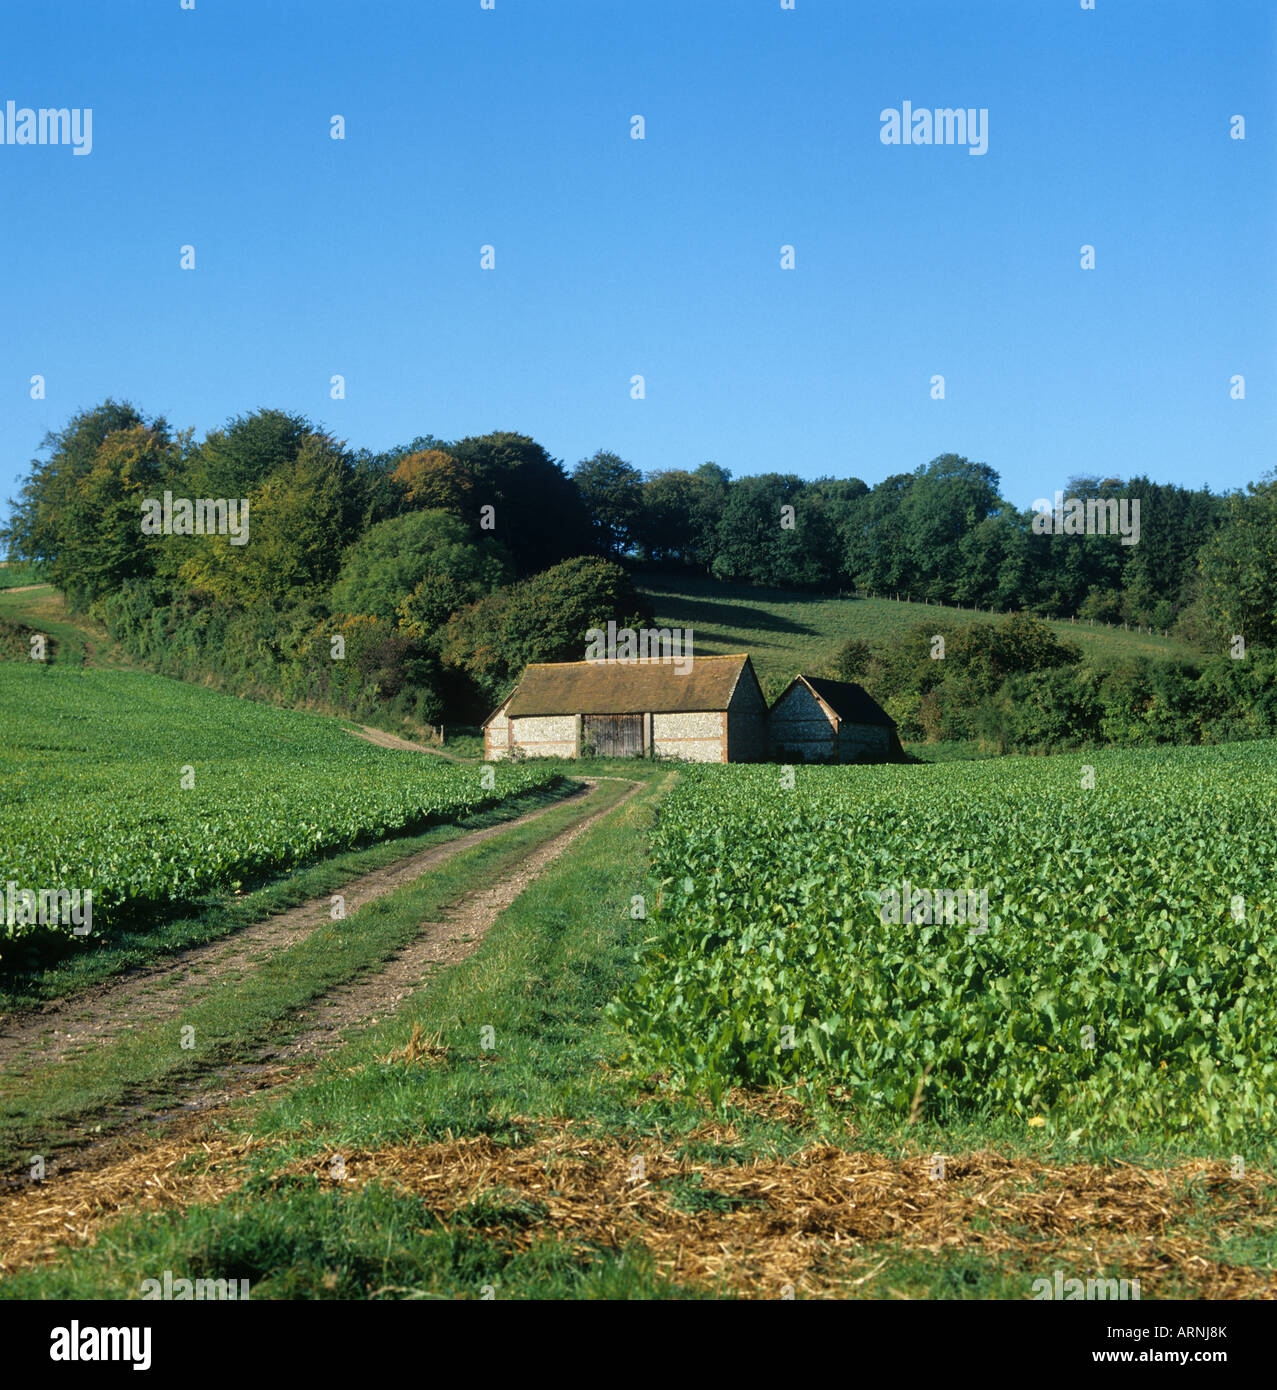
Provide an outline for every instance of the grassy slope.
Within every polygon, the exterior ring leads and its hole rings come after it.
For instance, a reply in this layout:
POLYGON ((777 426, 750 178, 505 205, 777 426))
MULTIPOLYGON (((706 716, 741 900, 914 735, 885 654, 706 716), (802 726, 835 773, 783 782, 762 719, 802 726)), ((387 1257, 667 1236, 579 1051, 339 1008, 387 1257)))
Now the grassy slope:
MULTIPOLYGON (((8 721, 0 697, 0 720, 10 735, 3 750, 16 768, 33 768, 37 785, 58 811, 84 806, 84 786, 58 786, 57 766, 100 776, 102 789, 111 790, 112 767, 128 769, 160 749, 174 755, 187 745, 205 749, 211 738, 223 764, 237 749, 225 747, 227 725, 243 733, 246 719, 268 743, 300 728, 327 733, 334 769, 369 754, 391 766, 405 755, 371 750, 345 733, 349 721, 240 700, 135 668, 102 627, 85 616, 68 614, 61 594, 48 586, 22 593, 0 593, 0 613, 54 637, 53 657, 40 675, 49 681, 50 703, 32 706, 20 692, 29 685, 31 662, 4 663, 10 697, 19 701, 8 721), (92 718, 75 709, 70 723, 62 719, 53 747, 21 752, 12 730, 34 714, 37 730, 59 694, 80 683, 99 698, 92 718)), ((219 889, 180 905, 144 924, 62 943, 61 953, 44 951, 39 960, 25 960, 12 944, 0 945, 0 1010, 24 1008, 87 987, 134 966, 232 932, 253 921, 327 891, 332 886, 475 828, 505 820, 562 796, 569 786, 562 784, 504 802, 492 809, 417 833, 387 834, 371 847, 312 856, 311 867, 253 879, 247 896, 229 897, 219 889)), ((22 803, 21 778, 16 772, 9 788, 13 802, 22 803)), ((428 758, 417 765, 422 773, 453 767, 428 758)), ((8 863, 10 875, 22 866, 8 863)))
POLYGON ((8 562, 0 561, 0 591, 43 582, 36 566, 26 563, 8 562))
MULTIPOLYGON (((980 615, 971 610, 882 599, 842 599, 723 583, 691 576, 640 576, 639 587, 655 606, 658 626, 692 627, 696 653, 708 655, 749 652, 766 694, 773 699, 798 671, 819 675, 843 641, 856 636, 873 644, 886 644, 919 623, 940 620, 967 622, 980 615)), ((1078 644, 1086 655, 1175 657, 1192 655, 1190 648, 1174 640, 1099 626, 1055 622, 1053 629, 1078 644)))
MULTIPOLYGON (((46 583, 36 588, 18 592, 8 592, 0 585, 0 617, 21 623, 52 638, 50 665, 105 667, 116 669, 152 670, 136 662, 100 623, 83 613, 71 613, 61 592, 46 583)), ((414 741, 429 743, 429 729, 405 718, 364 714, 358 721, 414 741)), ((464 726, 449 726, 449 752, 456 757, 482 759, 484 742, 475 729, 464 726)), ((347 714, 337 707, 315 704, 297 707, 349 723, 347 714)), ((288 707, 256 693, 246 698, 273 708, 288 707)), ((185 683, 219 688, 219 681, 210 674, 201 681, 191 680, 185 683)))
MULTIPOLYGON (((708 655, 749 652, 768 697, 775 697, 799 670, 819 674, 845 640, 854 636, 878 645, 891 642, 919 623, 940 619, 958 623, 989 615, 966 609, 882 599, 843 599, 718 582, 689 576, 640 575, 639 589, 653 601, 658 626, 692 627, 696 651, 708 655)), ((49 585, 15 595, 0 591, 0 614, 51 634, 58 646, 55 659, 70 664, 129 665, 128 659, 101 626, 84 616, 68 614, 62 596, 49 585)), ((1175 640, 1096 625, 1052 622, 1053 630, 1077 643, 1087 656, 1191 657, 1193 649, 1175 640)), ((460 738, 449 749, 463 756, 481 756, 481 740, 460 738)))
POLYGON ((35 589, 11 592, 0 588, 0 616, 23 623, 34 630, 46 634, 53 639, 52 664, 103 666, 118 667, 132 665, 127 656, 102 626, 85 615, 69 615, 62 594, 47 583, 35 589))

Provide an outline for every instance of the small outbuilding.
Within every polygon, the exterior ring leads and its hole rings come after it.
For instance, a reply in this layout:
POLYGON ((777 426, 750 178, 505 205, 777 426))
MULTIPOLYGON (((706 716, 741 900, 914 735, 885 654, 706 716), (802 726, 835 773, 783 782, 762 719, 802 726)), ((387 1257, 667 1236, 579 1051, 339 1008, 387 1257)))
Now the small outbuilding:
POLYGON ((759 761, 767 750, 767 706, 748 654, 729 656, 698 656, 683 669, 670 662, 635 660, 529 664, 521 680, 484 723, 485 760, 518 755, 575 758, 592 753, 601 756, 662 756, 700 762, 759 761))
POLYGON ((895 724, 878 703, 858 684, 798 675, 772 705, 769 715, 769 736, 771 751, 778 756, 789 756, 805 762, 829 762, 888 761, 903 756, 895 724))

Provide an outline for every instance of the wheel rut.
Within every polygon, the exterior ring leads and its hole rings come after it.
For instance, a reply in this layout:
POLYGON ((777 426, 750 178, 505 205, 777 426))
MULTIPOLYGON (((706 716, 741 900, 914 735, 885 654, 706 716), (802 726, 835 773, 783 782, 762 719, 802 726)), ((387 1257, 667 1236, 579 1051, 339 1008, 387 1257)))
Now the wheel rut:
MULTIPOLYGON (((601 778, 581 778, 588 791, 572 793, 583 800, 581 818, 522 856, 491 884, 467 894, 421 926, 412 940, 376 966, 333 988, 292 1017, 297 1030, 284 1043, 261 1043, 240 1059, 172 1083, 162 1098, 144 1097, 131 1105, 78 1115, 57 1155, 50 1159, 44 1183, 62 1173, 88 1170, 113 1161, 124 1148, 176 1126, 180 1130, 235 1100, 283 1085, 299 1077, 315 1059, 338 1046, 349 1029, 376 1023, 435 974, 474 953, 499 915, 540 875, 599 820, 627 803, 644 785, 636 782, 620 799, 589 812, 587 798, 597 791, 601 778)), ((119 984, 111 1019, 96 1019, 75 1031, 69 1018, 41 1052, 29 1054, 28 1067, 64 1059, 75 1045, 143 1021, 152 1022, 168 1007, 175 1014, 189 995, 190 977, 176 978, 176 962, 161 982, 172 998, 142 994, 138 984, 119 984)), ((453 841, 355 881, 346 891, 349 905, 379 897, 468 846, 535 819, 565 802, 561 801, 453 841)), ((329 898, 325 896, 259 925, 263 928, 278 926, 282 916, 295 919, 291 936, 271 940, 282 950, 329 920, 329 898)), ((190 955, 228 944, 224 941, 197 948, 190 955)), ((237 958, 244 969, 252 968, 246 951, 237 958)), ((86 1008, 84 995, 65 1003, 86 1008)), ((253 955, 270 944, 258 937, 253 955)), ((21 1078, 7 1068, 10 1083, 21 1078)))
MULTIPOLYGON (((207 987, 250 970, 265 957, 287 949, 331 921, 332 894, 311 900, 221 938, 188 949, 32 1011, 0 1016, 0 1071, 6 1072, 53 1063, 141 1022, 176 1017, 189 1002, 192 986, 207 987)), ((555 807, 588 793, 579 791, 507 821, 465 834, 354 879, 334 891, 344 899, 347 915, 366 903, 386 895, 472 847, 515 827, 535 821, 555 807)), ((593 780, 581 779, 592 790, 593 780)))

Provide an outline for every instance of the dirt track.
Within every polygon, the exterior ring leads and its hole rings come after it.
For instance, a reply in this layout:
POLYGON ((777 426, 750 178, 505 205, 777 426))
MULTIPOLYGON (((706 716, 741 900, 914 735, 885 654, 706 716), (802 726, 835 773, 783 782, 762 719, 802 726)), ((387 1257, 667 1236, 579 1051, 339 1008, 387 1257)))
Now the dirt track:
MULTIPOLYGON (((589 791, 571 794, 582 801, 580 817, 548 841, 530 850, 494 883, 468 894, 431 921, 422 923, 417 936, 403 948, 310 1004, 295 1017, 301 1031, 283 1045, 250 1047, 243 1058, 227 1066, 171 1084, 162 1104, 143 1098, 121 1117, 119 1110, 80 1114, 70 1134, 68 1147, 49 1163, 46 1181, 64 1173, 94 1170, 115 1160, 158 1121, 179 1131, 199 1116, 234 1099, 292 1081, 315 1057, 338 1045, 345 1030, 387 1014, 438 970, 460 961, 476 950, 492 924, 540 873, 602 817, 633 797, 643 785, 636 782, 620 800, 592 812, 587 808, 600 779, 582 778, 589 791), (87 1138, 105 1125, 109 1132, 100 1139, 87 1138)), ((326 896, 252 926, 230 938, 192 949, 164 965, 75 996, 21 1022, 0 1041, 0 1064, 11 1082, 39 1067, 69 1059, 73 1050, 178 1012, 189 1001, 191 988, 202 990, 219 979, 247 974, 265 954, 285 950, 330 920, 330 897, 326 896)), ((466 848, 542 816, 573 798, 565 798, 509 821, 474 832, 356 880, 342 889, 349 909, 392 891, 466 848)))
POLYGON ((427 754, 439 757, 455 763, 470 763, 472 759, 464 759, 427 745, 418 744, 381 730, 366 726, 360 726, 358 731, 348 730, 353 736, 361 737, 374 744, 383 748, 427 754))
MULTIPOLYGON (((434 922, 423 924, 416 939, 386 960, 378 970, 361 975, 328 993, 304 1015, 305 1030, 277 1052, 277 1057, 291 1058, 314 1053, 338 1044, 343 1029, 393 1010, 404 997, 419 987, 434 971, 458 963, 476 950, 499 915, 557 858, 604 815, 633 796, 642 786, 638 783, 618 802, 588 815, 524 857, 519 864, 490 887, 468 895, 434 922)), ((584 778, 593 789, 598 782, 584 778)))
MULTIPOLYGON (((156 964, 132 970, 122 977, 49 1004, 37 1012, 0 1016, 0 1069, 7 1071, 58 1062, 76 1049, 117 1034, 141 1022, 176 1016, 189 1001, 190 986, 206 987, 231 975, 243 974, 264 956, 289 948, 331 920, 331 895, 325 895, 217 940, 181 952, 156 964)), ((347 912, 393 891, 458 854, 511 828, 539 819, 562 800, 497 825, 474 831, 355 879, 336 890, 345 900, 347 912)))

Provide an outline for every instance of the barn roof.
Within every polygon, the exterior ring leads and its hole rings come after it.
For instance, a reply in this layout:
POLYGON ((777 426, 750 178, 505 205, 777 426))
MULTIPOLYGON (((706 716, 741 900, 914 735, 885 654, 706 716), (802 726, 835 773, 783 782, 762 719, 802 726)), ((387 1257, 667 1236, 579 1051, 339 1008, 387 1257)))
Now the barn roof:
POLYGON ((842 722, 879 726, 895 729, 895 723, 880 705, 859 684, 808 676, 799 674, 784 693, 800 680, 830 707, 842 722))
POLYGON ((690 669, 681 675, 672 663, 636 661, 529 664, 509 703, 507 714, 514 718, 571 714, 607 714, 666 713, 726 710, 736 686, 745 670, 755 679, 748 655, 695 656, 690 669))

